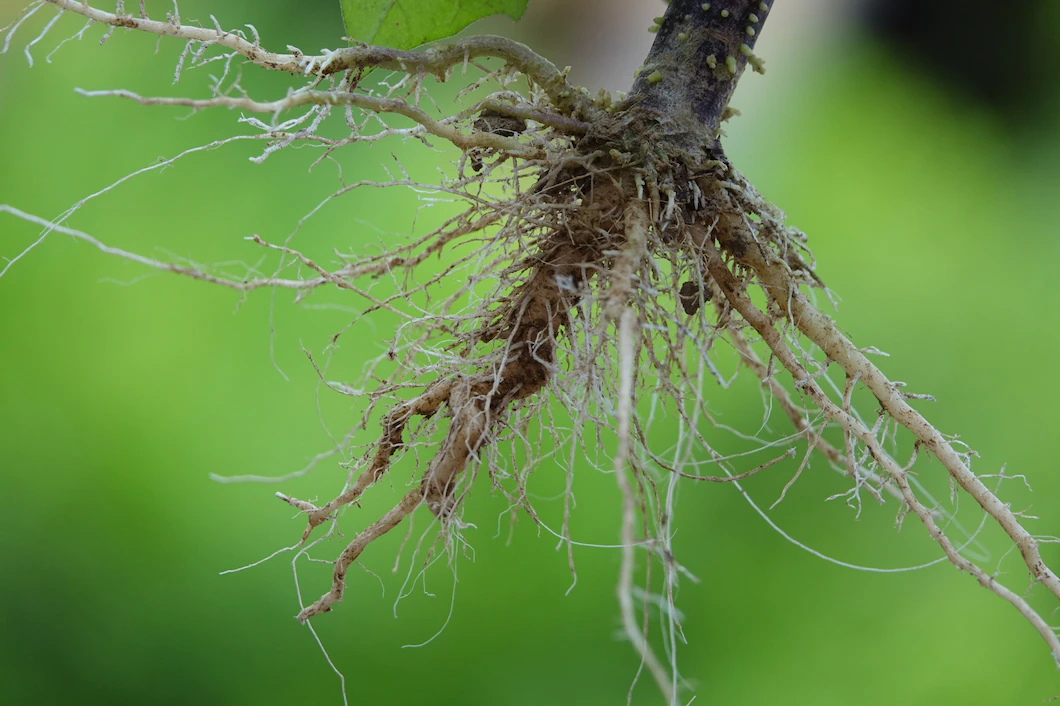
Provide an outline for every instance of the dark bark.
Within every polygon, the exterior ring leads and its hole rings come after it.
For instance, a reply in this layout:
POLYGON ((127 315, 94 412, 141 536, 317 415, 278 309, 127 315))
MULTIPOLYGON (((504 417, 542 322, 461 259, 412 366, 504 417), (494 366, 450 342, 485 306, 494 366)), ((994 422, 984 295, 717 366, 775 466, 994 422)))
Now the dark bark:
POLYGON ((761 61, 752 53, 774 0, 718 0, 708 3, 690 0, 674 0, 669 5, 658 26, 656 39, 636 79, 627 103, 630 113, 653 137, 685 152, 692 162, 720 152, 717 143, 720 127, 739 77, 749 63, 761 70, 761 61))

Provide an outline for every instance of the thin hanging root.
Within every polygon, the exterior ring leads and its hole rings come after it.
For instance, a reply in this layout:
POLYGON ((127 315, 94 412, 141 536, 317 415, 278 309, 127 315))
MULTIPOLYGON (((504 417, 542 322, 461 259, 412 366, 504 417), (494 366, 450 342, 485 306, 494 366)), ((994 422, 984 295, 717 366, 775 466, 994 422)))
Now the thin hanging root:
MULTIPOLYGON (((633 310, 627 307, 618 314, 619 382, 617 405, 617 418, 618 448, 615 455, 614 468, 622 498, 622 526, 621 530, 622 558, 617 593, 625 636, 629 639, 656 682, 668 705, 674 703, 674 694, 670 676, 652 649, 641 627, 637 624, 633 596, 633 577, 636 541, 634 535, 636 510, 632 486, 627 475, 627 466, 630 459, 631 421, 633 402, 635 351, 635 341, 639 340, 639 323, 633 310)), ((643 213, 643 207, 636 209, 643 213)))
POLYGON ((614 471, 622 498, 622 520, 621 531, 622 559, 616 591, 625 635, 634 647, 664 696, 667 704, 675 703, 671 676, 655 654, 646 636, 647 626, 639 626, 636 619, 633 592, 636 510, 633 488, 626 468, 631 465, 632 422, 636 373, 637 348, 641 340, 641 326, 635 311, 626 304, 632 290, 632 280, 646 251, 650 221, 646 205, 642 200, 631 200, 626 205, 624 216, 625 244, 616 260, 605 310, 606 317, 616 321, 618 329, 619 377, 616 402, 617 448, 614 460, 614 471))
MULTIPOLYGON (((970 574, 985 588, 1012 604, 1044 638, 1060 668, 1060 640, 1049 625, 1022 597, 998 582, 979 567, 962 556, 935 521, 931 511, 920 503, 909 485, 905 470, 884 451, 875 435, 851 415, 832 402, 800 362, 769 317, 752 303, 742 284, 726 266, 717 247, 707 238, 702 247, 708 270, 733 307, 758 333, 799 385, 828 418, 861 442, 899 488, 905 501, 921 521, 955 567, 970 574)), ((862 378, 875 394, 877 386, 898 396, 891 383, 861 355, 853 345, 838 333, 827 318, 807 303, 780 265, 767 264, 755 245, 746 249, 741 260, 754 268, 767 292, 794 319, 800 330, 845 368, 862 371, 862 378)), ((904 412, 886 395, 876 394, 885 408, 916 435, 930 437, 934 443, 921 442, 935 453, 966 490, 965 484, 951 466, 953 458, 974 481, 969 491, 986 511, 1012 536, 1013 525, 1026 534, 1005 506, 966 469, 940 434, 916 413, 910 410, 920 423, 908 422, 909 414, 897 415, 886 405, 889 401, 899 413, 904 412)), ((1027 561, 1037 579, 1055 592, 1056 578, 1038 557, 1035 562, 1027 561)), ((722 228, 718 233, 723 247, 727 239, 722 228)), ((1026 558, 1026 549, 1017 541, 1026 558)), ((1032 545, 1033 553, 1037 555, 1036 545, 1032 545)))

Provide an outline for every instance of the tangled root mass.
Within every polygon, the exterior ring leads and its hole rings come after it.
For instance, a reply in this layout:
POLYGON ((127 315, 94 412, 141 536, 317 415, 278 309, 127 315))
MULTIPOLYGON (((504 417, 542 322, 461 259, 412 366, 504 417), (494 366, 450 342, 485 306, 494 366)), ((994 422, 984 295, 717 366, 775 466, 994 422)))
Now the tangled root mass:
MULTIPOLYGON (((401 325, 384 358, 391 371, 363 395, 365 425, 381 409, 378 438, 354 464, 342 491, 320 506, 278 493, 307 518, 303 545, 385 478, 400 459, 408 459, 416 478, 393 507, 363 527, 335 559, 331 587, 297 615, 302 622, 334 609, 344 596, 349 568, 371 544, 424 506, 435 521, 442 550, 451 549, 465 525, 460 519, 466 495, 484 469, 492 486, 536 522, 540 520, 527 492, 528 477, 542 457, 563 454, 575 465, 613 470, 623 497, 623 566, 617 589, 625 632, 669 701, 677 697, 677 665, 662 666, 633 613, 633 550, 650 551, 662 567, 667 614, 674 622, 673 589, 681 569, 672 551, 673 483, 679 478, 733 483, 794 454, 796 441, 807 445, 795 478, 818 456, 850 480, 843 498, 860 512, 863 495, 878 503, 890 496, 921 522, 949 561, 1015 607, 1043 637, 1060 665, 1060 645, 1055 632, 1023 598, 970 561, 939 526, 947 512, 920 495, 908 472, 920 452, 930 453, 1005 532, 1023 557, 1032 580, 1060 599, 1060 581, 1041 559, 1037 540, 970 468, 972 453, 938 431, 909 405, 915 398, 885 376, 814 304, 814 293, 827 293, 806 242, 728 161, 719 139, 732 92, 745 67, 762 68, 744 26, 760 29, 772 4, 730 0, 710 5, 676 0, 667 7, 653 48, 629 96, 617 101, 570 86, 563 72, 522 45, 495 37, 473 37, 409 53, 364 45, 314 55, 269 53, 254 37, 123 12, 109 13, 72 0, 45 0, 31 5, 31 12, 48 5, 101 24, 175 37, 188 43, 179 69, 218 61, 247 63, 306 76, 309 83, 276 101, 259 102, 219 84, 207 99, 147 98, 124 91, 103 92, 143 103, 228 108, 272 115, 272 122, 244 118, 265 146, 259 160, 292 144, 313 143, 327 155, 353 144, 388 139, 448 141, 459 150, 452 178, 440 185, 396 179, 391 186, 415 186, 460 198, 467 208, 417 241, 328 269, 288 246, 254 240, 313 277, 236 280, 115 250, 59 221, 40 224, 141 263, 242 291, 263 287, 295 289, 300 297, 328 286, 365 298, 376 311, 421 298, 420 316, 401 312, 401 325), (731 382, 714 364, 716 344, 725 342, 791 424, 790 450, 740 475, 706 438, 716 425, 706 397, 731 382), (426 78, 447 79, 454 70, 480 70, 483 76, 463 93, 469 107, 438 118, 422 106, 426 78), (875 424, 867 425, 851 406, 855 388, 867 389, 881 406, 875 424), (661 451, 652 444, 651 426, 664 415, 679 430, 677 446, 661 451), (363 289, 361 283, 385 275, 405 284, 395 295, 381 300, 363 289), (901 426, 913 436, 907 464, 895 460, 897 445, 887 439, 901 426), (373 87, 360 85, 367 69, 391 69, 398 78, 373 87), (345 121, 345 137, 324 137, 320 128, 332 115, 345 121), (504 459, 501 447, 511 441, 528 451, 519 463, 504 459), (411 284, 431 257, 446 264, 420 284, 411 284), (413 120, 413 128, 393 128, 378 118, 389 113, 413 120), (830 387, 829 368, 846 379, 842 389, 830 387), (614 442, 610 460, 600 461, 604 438, 614 442), (706 464, 725 470, 719 477, 697 473, 706 464), (825 440, 825 429, 836 429, 840 447, 825 440), (529 439, 531 423, 549 432, 529 439)), ((570 541, 568 496, 561 538, 570 541)))

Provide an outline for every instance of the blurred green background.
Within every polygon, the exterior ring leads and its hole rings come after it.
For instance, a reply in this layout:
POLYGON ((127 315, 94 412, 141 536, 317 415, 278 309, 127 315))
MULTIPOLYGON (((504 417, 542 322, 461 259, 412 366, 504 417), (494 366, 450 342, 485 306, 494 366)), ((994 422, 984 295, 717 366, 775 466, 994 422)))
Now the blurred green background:
MULTIPOLYGON (((321 392, 300 345, 319 353, 334 332, 358 317, 359 302, 324 296, 301 308, 285 293, 246 296, 108 258, 84 244, 54 234, 0 279, 0 473, 6 498, 0 520, 0 703, 341 704, 338 681, 301 625, 288 554, 241 574, 218 575, 296 541, 304 525, 271 496, 278 489, 309 499, 331 497, 345 473, 329 461, 303 479, 278 486, 215 484, 207 474, 285 474, 331 445, 326 430, 338 435, 361 419, 359 401, 321 392)), ((744 82, 735 102, 745 115, 729 125, 729 157, 810 236, 822 276, 843 299, 837 321, 861 345, 886 349, 885 372, 940 400, 924 410, 941 430, 958 434, 981 454, 975 470, 1028 475, 1035 492, 1007 482, 1004 497, 1042 517, 1031 531, 1060 535, 1060 478, 1055 471, 1057 406, 1057 196, 1060 192, 1060 136, 1052 93, 1041 101, 1043 120, 1015 131, 985 107, 950 95, 856 28, 773 19, 759 47, 771 70, 744 82)), ((862 573, 825 563, 782 540, 730 486, 682 486, 675 544, 679 558, 702 583, 683 582, 679 602, 688 639, 678 661, 704 704, 1035 704, 1060 693, 1060 679, 1042 641, 1010 607, 946 565, 902 574, 862 573)), ((460 559, 454 614, 440 637, 415 650, 446 623, 454 579, 440 564, 401 605, 396 620, 391 609, 408 566, 391 573, 400 530, 367 552, 362 562, 383 581, 353 569, 346 602, 315 626, 346 680, 352 704, 612 704, 624 702, 638 663, 618 634, 615 550, 575 549, 579 581, 572 592, 565 554, 524 516, 509 537, 504 501, 489 495, 482 478, 466 509, 475 561, 460 559)), ((58 41, 81 27, 68 17, 34 48, 34 69, 20 52, 52 13, 48 8, 22 30, 0 61, 0 201, 46 218, 153 160, 247 129, 229 112, 197 113, 77 97, 71 89, 125 88, 149 94, 205 94, 203 70, 170 87, 178 45, 120 33, 97 47, 98 27, 43 61, 58 41)), ((257 166, 247 160, 261 147, 245 143, 198 155, 125 184, 77 214, 71 224, 112 244, 159 258, 256 262, 247 234, 280 241, 338 182, 334 164, 306 171, 317 152, 290 149, 257 166)), ((818 463, 771 515, 791 535, 834 557, 862 565, 893 567, 927 562, 938 554, 913 519, 897 534, 893 507, 868 507, 861 518, 826 497, 845 488, 844 480, 818 463)), ((366 250, 434 223, 448 207, 417 213, 414 194, 375 191, 354 194, 320 211, 297 238, 312 252, 366 250)), ((254 23, 267 46, 335 47, 341 32, 337 3, 201 2, 182 5, 183 17, 254 23)), ((586 542, 615 543, 618 514, 613 478, 590 471, 576 476, 575 536, 586 542)), ((345 181, 382 177, 392 151, 426 179, 450 156, 405 144, 353 148, 340 158, 345 181)), ((364 360, 382 351, 391 321, 360 319, 336 353, 329 377, 353 381, 364 360)), ((728 425, 755 430, 763 414, 755 386, 745 381, 711 402, 728 425)), ((397 498, 403 483, 382 484, 342 521, 347 537, 397 498)), ((986 533, 987 565, 1022 592, 1025 572, 996 533, 986 533)), ((37 228, 0 214, 0 255, 11 258, 35 239, 37 228)), ((745 483, 753 498, 768 506, 794 468, 791 464, 745 483)), ((301 564, 302 595, 312 600, 327 587, 327 566, 301 564)), ((289 79, 248 74, 243 84, 260 96, 281 95, 289 79)), ((557 64, 573 63, 579 43, 540 39, 557 64)), ((495 22, 496 31, 533 32, 557 8, 544 2, 523 30, 495 22)), ((640 33, 660 7, 646 2, 623 18, 640 33)), ((634 69, 645 47, 620 45, 610 64, 634 69)), ((633 694, 635 704, 661 702, 646 676, 633 694)), ((939 464, 924 463, 924 481, 945 495, 939 464)), ((543 467, 541 493, 562 485, 560 472, 543 467)), ((20 6, 2 0, 0 25, 14 18, 20 6)), ((1056 608, 1036 589, 1029 595, 1048 616, 1056 608)), ((965 498, 961 519, 973 527, 979 518, 965 498)), ((572 76, 595 87, 610 80, 576 72, 572 76)), ((1045 558, 1060 565, 1058 545, 1047 545, 1045 558)), ((342 545, 334 540, 316 556, 334 556, 342 545)))

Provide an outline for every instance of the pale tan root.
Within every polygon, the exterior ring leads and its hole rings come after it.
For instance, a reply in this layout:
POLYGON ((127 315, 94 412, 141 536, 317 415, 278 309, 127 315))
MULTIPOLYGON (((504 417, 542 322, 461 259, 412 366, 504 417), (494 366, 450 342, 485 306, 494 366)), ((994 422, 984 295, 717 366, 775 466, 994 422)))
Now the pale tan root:
MULTIPOLYGON (((844 337, 836 330, 829 319, 807 303, 791 279, 786 268, 778 260, 768 261, 754 243, 740 260, 751 265, 771 297, 808 337, 851 375, 861 374, 860 378, 877 396, 889 412, 914 433, 927 448, 932 449, 957 480, 1010 535, 1021 549, 1033 576, 1056 594, 1056 579, 1037 555, 1036 544, 1011 513, 964 465, 943 437, 899 397, 896 388, 844 337)), ((933 514, 913 494, 904 469, 886 453, 873 433, 829 398, 792 351, 777 328, 778 323, 755 306, 745 292, 743 284, 730 272, 717 248, 708 238, 703 246, 709 272, 737 312, 755 329, 799 386, 827 417, 863 444, 901 491, 904 500, 942 549, 953 565, 970 574, 984 587, 1010 603, 1024 616, 1046 641, 1056 662, 1060 667, 1060 641, 1051 627, 1024 599, 961 555, 935 521, 933 514)), ((716 230, 723 246, 734 235, 723 226, 716 230)))

